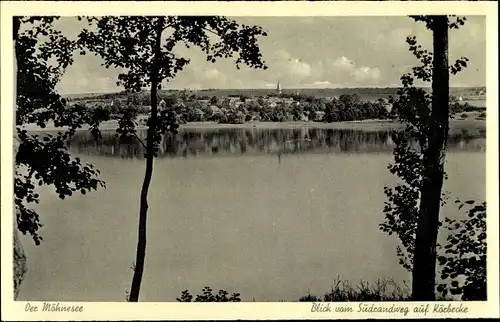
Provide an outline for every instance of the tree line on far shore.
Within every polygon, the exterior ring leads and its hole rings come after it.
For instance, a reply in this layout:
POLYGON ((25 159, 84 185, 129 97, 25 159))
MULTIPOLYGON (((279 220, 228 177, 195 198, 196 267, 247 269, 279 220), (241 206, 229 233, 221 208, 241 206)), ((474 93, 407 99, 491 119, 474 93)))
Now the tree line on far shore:
MULTIPOLYGON (((397 118, 398 112, 386 99, 380 98, 376 101, 362 100, 358 94, 345 94, 331 98, 302 95, 282 94, 278 96, 269 95, 256 97, 238 96, 221 98, 214 96, 210 98, 206 96, 187 95, 182 94, 158 95, 158 101, 162 102, 163 108, 174 111, 180 123, 197 122, 215 122, 229 124, 242 124, 246 122, 264 121, 271 122, 286 122, 297 121, 332 122, 355 121, 374 119, 384 120, 397 118)), ((134 93, 112 101, 98 100, 94 107, 109 114, 111 119, 119 119, 125 109, 136 117, 141 114, 146 116, 150 111, 150 96, 139 93, 134 93)), ((451 114, 458 114, 468 112, 484 112, 486 108, 474 106, 468 103, 455 102, 449 105, 451 114)), ((86 102, 75 102, 77 106, 86 102)))

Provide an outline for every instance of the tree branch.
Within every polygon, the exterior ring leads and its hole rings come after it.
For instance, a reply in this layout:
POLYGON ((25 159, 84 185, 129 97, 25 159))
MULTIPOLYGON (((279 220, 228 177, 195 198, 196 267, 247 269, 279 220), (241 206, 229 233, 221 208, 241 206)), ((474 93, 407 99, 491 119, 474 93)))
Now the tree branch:
POLYGON ((212 33, 213 34, 217 36, 221 37, 221 35, 209 28, 202 28, 205 30, 212 33))
POLYGON ((135 132, 133 133, 134 135, 141 144, 145 149, 147 148, 144 142, 139 138, 135 132))

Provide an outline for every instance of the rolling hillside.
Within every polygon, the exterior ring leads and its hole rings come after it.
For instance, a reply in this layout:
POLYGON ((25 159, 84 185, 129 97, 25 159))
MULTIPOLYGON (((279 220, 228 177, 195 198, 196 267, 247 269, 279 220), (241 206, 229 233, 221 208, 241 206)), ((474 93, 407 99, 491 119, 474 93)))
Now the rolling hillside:
MULTIPOLYGON (((282 94, 296 94, 297 92, 303 95, 318 97, 324 97, 339 96, 343 94, 356 94, 360 96, 362 100, 375 100, 379 98, 385 98, 392 95, 396 95, 397 91, 396 87, 378 88, 371 87, 369 88, 336 88, 314 89, 307 88, 301 89, 283 89, 282 94)), ((200 97, 204 96, 211 97, 243 96, 252 97, 264 96, 276 93, 275 89, 205 89, 201 90, 184 90, 189 95, 195 95, 200 97)), ((461 97, 465 100, 485 100, 484 95, 479 95, 480 91, 485 91, 485 87, 454 87, 450 89, 451 95, 461 97)), ((117 93, 92 93, 70 94, 64 96, 70 100, 93 99, 101 99, 105 100, 122 98, 126 98, 127 94, 123 92, 117 93)), ((160 94, 166 95, 183 92, 183 90, 161 90, 160 94)))

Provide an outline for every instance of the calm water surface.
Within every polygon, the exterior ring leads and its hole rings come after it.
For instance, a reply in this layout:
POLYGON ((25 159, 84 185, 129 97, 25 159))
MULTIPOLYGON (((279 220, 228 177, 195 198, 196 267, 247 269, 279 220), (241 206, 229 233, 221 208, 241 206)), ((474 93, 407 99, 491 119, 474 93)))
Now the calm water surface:
MULTIPOLYGON (((184 131, 163 141, 160 157, 155 161, 154 175, 150 190, 147 255, 141 297, 142 301, 174 301, 184 289, 196 294, 205 286, 241 293, 244 301, 294 301, 309 292, 321 295, 328 291, 337 276, 355 283, 362 279, 370 281, 386 277, 398 280, 408 279, 410 275, 398 265, 396 254, 397 239, 380 232, 377 225, 383 220, 384 186, 397 182, 387 170, 388 163, 392 161, 393 133, 310 129, 284 130, 242 129, 208 131, 194 130, 184 131)), ((137 142, 120 143, 111 133, 105 133, 103 142, 97 145, 88 135, 80 135, 72 143, 71 150, 85 161, 98 166, 108 189, 60 201, 51 189, 42 189, 42 201, 38 208, 45 226, 41 230, 44 240, 40 246, 35 246, 28 236, 23 237, 29 270, 20 292, 19 300, 123 301, 130 286, 132 275, 131 267, 135 258, 140 190, 145 169, 141 145, 137 142)), ((459 131, 450 135, 446 168, 449 178, 444 185, 453 198, 485 200, 485 134, 459 131)), ((443 211, 446 216, 459 216, 451 202, 443 211)))

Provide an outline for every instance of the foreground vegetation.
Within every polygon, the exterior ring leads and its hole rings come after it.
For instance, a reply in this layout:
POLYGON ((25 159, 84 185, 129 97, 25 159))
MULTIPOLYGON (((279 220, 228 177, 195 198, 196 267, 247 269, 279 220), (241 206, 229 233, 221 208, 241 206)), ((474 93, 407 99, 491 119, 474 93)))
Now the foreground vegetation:
POLYGON ((398 283, 391 279, 380 279, 372 283, 362 281, 357 285, 353 285, 348 281, 337 278, 331 287, 330 291, 326 292, 322 297, 310 293, 297 299, 300 302, 317 302, 321 301, 330 302, 374 301, 372 302, 385 301, 411 301, 411 288, 406 285, 400 286, 398 283))
MULTIPOLYGON (((323 296, 318 296, 309 292, 305 295, 298 298, 297 302, 371 302, 394 301, 411 301, 411 287, 404 283, 402 287, 392 279, 380 279, 372 283, 362 281, 355 285, 348 281, 336 278, 333 283, 330 290, 326 292, 323 296)), ((217 293, 214 293, 212 288, 207 286, 203 288, 200 294, 194 296, 187 290, 183 291, 180 297, 176 299, 179 302, 242 302, 241 293, 233 293, 229 295, 228 291, 220 289, 217 293)), ((448 301, 454 299, 450 296, 439 296, 438 300, 448 301)), ((258 299, 253 298, 252 301, 259 302, 258 299)))
MULTIPOLYGON (((317 296, 313 294, 309 293, 297 299, 300 302, 321 302, 319 301, 332 302, 363 301, 398 301, 411 300, 410 292, 410 288, 406 286, 400 287, 397 283, 390 279, 378 280, 371 284, 367 282, 362 281, 354 287, 349 281, 338 278, 334 280, 331 289, 322 296, 317 296)), ((220 290, 214 294, 212 288, 208 287, 204 287, 201 294, 194 296, 187 290, 183 291, 180 297, 176 299, 179 302, 195 302, 241 302, 241 293, 232 293, 229 297, 229 293, 225 290, 220 290)), ((253 301, 259 301, 254 298, 253 301)))

